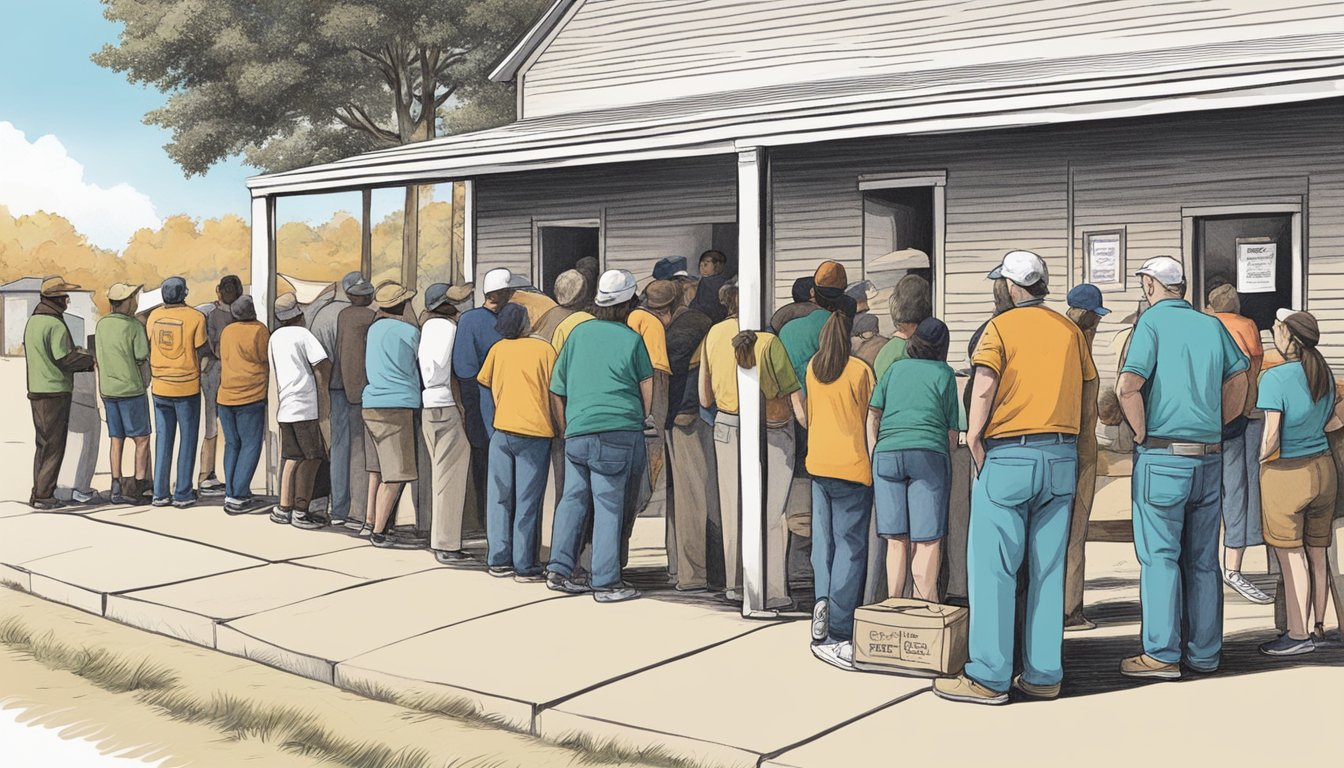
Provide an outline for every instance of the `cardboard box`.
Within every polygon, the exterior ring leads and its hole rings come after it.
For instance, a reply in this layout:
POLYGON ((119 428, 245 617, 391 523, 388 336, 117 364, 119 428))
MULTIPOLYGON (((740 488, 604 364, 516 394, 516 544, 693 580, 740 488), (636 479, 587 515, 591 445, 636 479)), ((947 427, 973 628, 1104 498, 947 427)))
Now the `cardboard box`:
POLYGON ((854 636, 855 667, 865 670, 929 676, 956 674, 967 662, 968 609, 910 598, 892 598, 880 603, 859 608, 855 613, 854 636))

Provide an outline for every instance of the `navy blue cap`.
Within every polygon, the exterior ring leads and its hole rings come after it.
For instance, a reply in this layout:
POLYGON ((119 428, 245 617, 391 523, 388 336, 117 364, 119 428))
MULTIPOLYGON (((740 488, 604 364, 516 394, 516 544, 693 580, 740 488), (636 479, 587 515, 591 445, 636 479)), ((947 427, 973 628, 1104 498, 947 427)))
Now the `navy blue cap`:
POLYGON ((671 256, 660 259, 653 268, 652 276, 658 280, 665 280, 678 276, 687 274, 687 258, 683 256, 671 256))
POLYGON ((1067 303, 1069 307, 1090 311, 1100 316, 1107 315, 1111 311, 1103 306, 1101 291, 1094 284, 1082 283, 1071 289, 1067 295, 1067 303))
POLYGON ((173 276, 164 280, 160 287, 163 301, 168 304, 179 304, 184 302, 187 295, 187 284, 183 277, 173 276))

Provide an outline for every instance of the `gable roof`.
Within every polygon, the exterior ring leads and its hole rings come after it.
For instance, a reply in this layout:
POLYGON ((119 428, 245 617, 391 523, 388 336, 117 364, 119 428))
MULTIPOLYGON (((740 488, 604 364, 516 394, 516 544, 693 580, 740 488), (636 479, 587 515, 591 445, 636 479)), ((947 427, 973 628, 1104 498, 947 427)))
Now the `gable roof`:
POLYGON ((568 12, 579 0, 555 0, 550 7, 515 46, 509 52, 489 75, 489 79, 496 82, 508 82, 513 80, 527 61, 551 36, 558 28, 568 12))
POLYGON ((15 280, 9 283, 0 286, 0 292, 8 293, 25 292, 40 292, 42 282, 52 276, 30 276, 15 280))

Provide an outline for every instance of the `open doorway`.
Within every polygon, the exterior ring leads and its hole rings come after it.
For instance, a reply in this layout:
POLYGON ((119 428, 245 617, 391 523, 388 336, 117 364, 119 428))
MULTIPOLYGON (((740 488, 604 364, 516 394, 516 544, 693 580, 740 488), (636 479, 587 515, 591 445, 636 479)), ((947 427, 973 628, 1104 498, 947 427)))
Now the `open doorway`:
POLYGON ((1219 285, 1230 284, 1236 286, 1240 300, 1242 314, 1255 321, 1259 330, 1271 329, 1277 308, 1300 306, 1300 291, 1298 285, 1296 214, 1291 212, 1248 212, 1190 217, 1193 261, 1192 271, 1196 278, 1194 304, 1202 307, 1210 291, 1219 285))
POLYGON ((935 296, 933 258, 937 249, 936 186, 920 185, 871 188, 863 190, 864 229, 863 234, 863 277, 871 283, 870 302, 873 314, 879 321, 881 334, 889 336, 894 330, 888 311, 888 299, 897 282, 907 275, 917 275, 929 281, 931 305, 935 296))
POLYGON ((536 248, 538 262, 534 285, 549 295, 553 295, 556 278, 563 272, 573 269, 580 259, 591 257, 600 260, 600 221, 539 222, 536 226, 536 248))

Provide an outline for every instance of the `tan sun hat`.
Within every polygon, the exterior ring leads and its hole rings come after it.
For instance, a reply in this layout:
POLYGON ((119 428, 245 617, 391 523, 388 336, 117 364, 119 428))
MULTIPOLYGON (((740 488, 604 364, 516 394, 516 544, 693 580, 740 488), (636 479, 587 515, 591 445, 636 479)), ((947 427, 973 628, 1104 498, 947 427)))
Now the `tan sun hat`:
POLYGON ((131 285, 123 283, 115 283, 107 290, 107 299, 111 302, 120 302, 130 298, 138 293, 143 289, 143 285, 131 285))
POLYGON ((472 296, 474 291, 474 283, 469 282, 465 284, 458 284, 450 285, 447 292, 446 297, 448 301, 455 304, 466 300, 472 296))
POLYGON ((40 294, 44 297, 59 297, 68 295, 69 291, 81 290, 81 287, 75 284, 66 282, 62 277, 56 276, 45 278, 41 285, 40 294))
POLYGON ((374 303, 381 309, 388 309, 401 304, 415 296, 417 291, 409 289, 394 281, 389 280, 380 283, 374 294, 374 303))

